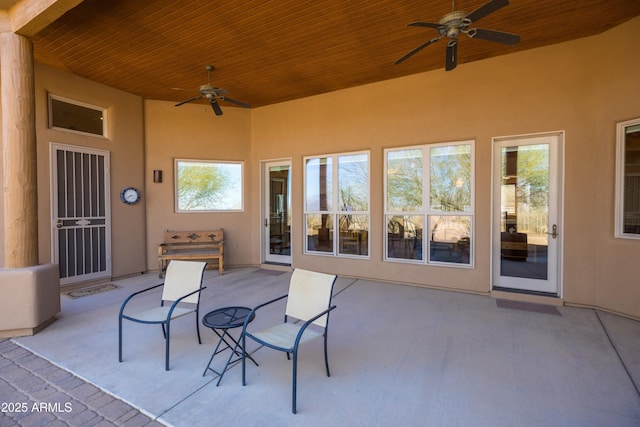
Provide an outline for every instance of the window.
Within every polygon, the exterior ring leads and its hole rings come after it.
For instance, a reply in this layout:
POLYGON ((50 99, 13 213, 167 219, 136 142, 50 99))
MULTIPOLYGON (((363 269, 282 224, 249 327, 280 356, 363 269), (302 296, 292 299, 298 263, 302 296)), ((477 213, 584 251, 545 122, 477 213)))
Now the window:
POLYGON ((305 158, 305 212, 306 236, 305 252, 341 256, 368 257, 369 253, 369 152, 305 158))
POLYGON ((175 159, 175 181, 176 195, 175 206, 176 212, 201 212, 224 211, 243 211, 243 162, 230 162, 195 160, 187 160, 175 159))
POLYGON ((107 137, 106 132, 106 110, 102 108, 88 105, 49 94, 49 127, 52 129, 68 131, 85 134, 107 137))
POLYGON ((616 206, 615 231, 616 237, 640 239, 640 118, 617 124, 616 199, 616 206))
POLYGON ((386 227, 385 260, 421 263, 439 263, 470 266, 472 262, 473 210, 473 142, 461 142, 385 150, 385 221, 386 227), (425 227, 427 232, 425 240, 424 235, 425 227))

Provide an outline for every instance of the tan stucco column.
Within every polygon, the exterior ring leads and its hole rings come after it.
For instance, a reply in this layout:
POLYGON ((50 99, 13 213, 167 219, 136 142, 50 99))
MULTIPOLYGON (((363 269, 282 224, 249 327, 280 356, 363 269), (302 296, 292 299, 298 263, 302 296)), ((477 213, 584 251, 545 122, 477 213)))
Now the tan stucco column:
POLYGON ((4 238, 5 268, 18 268, 38 265, 37 202, 36 137, 35 120, 35 93, 33 47, 31 41, 24 37, 11 32, 0 33, 0 84, 2 103, 2 153, 4 177, 3 181, 4 221, 4 238))

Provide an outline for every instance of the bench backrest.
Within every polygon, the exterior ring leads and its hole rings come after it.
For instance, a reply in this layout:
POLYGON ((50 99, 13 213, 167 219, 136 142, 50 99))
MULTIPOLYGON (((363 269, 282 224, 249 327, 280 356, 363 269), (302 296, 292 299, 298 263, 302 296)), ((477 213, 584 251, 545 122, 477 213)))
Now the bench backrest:
POLYGON ((169 244, 185 244, 194 243, 198 244, 211 243, 217 244, 224 241, 224 232, 222 228, 221 229, 204 231, 174 231, 166 230, 164 233, 164 243, 169 244))

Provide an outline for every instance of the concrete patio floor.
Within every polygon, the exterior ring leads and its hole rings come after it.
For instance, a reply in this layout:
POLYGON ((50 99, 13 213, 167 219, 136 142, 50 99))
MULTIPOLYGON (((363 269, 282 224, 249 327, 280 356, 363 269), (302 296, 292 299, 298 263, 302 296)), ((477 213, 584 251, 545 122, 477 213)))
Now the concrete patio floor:
MULTIPOLYGON (((171 371, 164 371, 164 341, 159 327, 124 322, 124 363, 118 363, 118 310, 126 295, 161 281, 151 273, 114 282, 121 288, 72 300, 62 295, 62 311, 57 321, 35 336, 16 338, 11 341, 124 401, 160 423, 175 426, 241 425, 255 426, 640 426, 640 322, 604 312, 572 307, 557 307, 557 313, 501 307, 490 297, 341 277, 337 279, 329 332, 329 360, 332 377, 325 377, 321 339, 306 344, 299 355, 298 414, 291 414, 291 365, 282 354, 250 344, 249 350, 260 365, 247 364, 247 386, 241 386, 241 365, 237 364, 227 372, 218 388, 216 374, 202 375, 217 339, 211 330, 201 327, 203 345, 197 343, 193 315, 171 323, 171 371)), ((289 273, 280 274, 249 267, 228 269, 223 276, 207 270, 200 315, 219 307, 234 305, 253 306, 287 292, 289 273)), ((282 320, 283 305, 264 312, 251 324, 255 328, 282 320)), ((141 298, 140 303, 157 304, 159 291, 141 298)), ((213 363, 220 368, 228 353, 218 355, 213 363)), ((231 332, 237 338, 240 329, 231 332)))

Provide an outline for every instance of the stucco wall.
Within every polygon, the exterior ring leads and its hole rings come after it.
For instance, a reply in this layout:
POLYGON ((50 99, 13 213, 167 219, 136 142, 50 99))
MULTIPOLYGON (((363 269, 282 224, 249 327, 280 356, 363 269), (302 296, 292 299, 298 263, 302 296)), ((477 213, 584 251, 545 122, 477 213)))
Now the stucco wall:
POLYGON ((158 269, 157 248, 162 241, 164 230, 204 230, 225 228, 225 265, 255 264, 259 262, 252 250, 257 225, 254 212, 259 206, 259 190, 251 187, 253 169, 250 161, 251 130, 249 110, 222 106, 224 115, 216 117, 208 104, 196 103, 186 104, 178 108, 173 103, 161 101, 145 101, 146 166, 147 172, 145 176, 147 192, 147 265, 150 270, 158 269), (236 161, 244 161, 245 172, 244 199, 244 212, 190 213, 176 213, 174 206, 174 162, 175 158, 182 159, 236 161), (155 169, 163 170, 163 183, 153 183, 152 175, 155 169))
MULTIPOLYGON (((294 250, 294 265, 345 274, 487 293, 490 289, 491 137, 561 130, 566 131, 565 158, 564 222, 561 229, 564 245, 563 296, 568 303, 592 305, 640 317, 640 295, 639 276, 640 242, 613 238, 615 122, 640 116, 638 59, 629 57, 639 37, 640 19, 636 19, 602 35, 460 66, 453 72, 435 71, 253 110, 253 165, 261 159, 292 156, 293 162, 294 250), (463 140, 476 140, 476 169, 475 266, 472 270, 382 262, 383 227, 382 222, 383 148, 416 144, 463 140), (302 180, 302 156, 322 154, 371 149, 372 192, 371 209, 371 260, 359 260, 303 255, 302 180)), ((254 176, 251 187, 259 189, 258 177, 254 176)))
POLYGON ((435 71, 251 110, 225 108, 225 116, 215 118, 207 106, 188 105, 177 109, 167 102, 146 101, 148 217, 148 268, 156 269, 154 255, 163 229, 172 227, 186 229, 212 224, 229 230, 229 265, 260 263, 260 160, 292 158, 293 243, 293 265, 350 275, 477 292, 490 291, 491 137, 564 130, 564 221, 561 225, 563 244, 563 297, 567 303, 595 306, 640 317, 640 290, 636 283, 640 272, 636 259, 640 258, 639 242, 613 238, 615 123, 640 115, 637 72, 639 60, 625 55, 639 38, 637 18, 609 32, 593 37, 460 66, 453 72, 435 71), (473 269, 422 266, 383 262, 382 185, 383 149, 387 147, 475 139, 476 167, 475 265, 473 269), (371 260, 355 260, 303 255, 302 158, 308 155, 371 150, 371 260), (244 214, 173 214, 173 159, 177 157, 246 161, 244 214), (164 184, 151 184, 151 169, 162 169, 166 175, 164 184))
POLYGON ((39 259, 41 263, 52 262, 51 246, 50 171, 50 146, 52 142, 74 146, 95 148, 110 151, 110 168, 112 240, 112 276, 117 277, 146 271, 145 232, 145 221, 144 164, 143 103, 140 97, 108 87, 41 65, 36 65, 36 121, 38 164, 38 209, 39 259), (108 139, 49 129, 47 99, 48 93, 107 109, 109 131, 108 139), (127 186, 133 186, 143 191, 142 203, 132 206, 124 205, 119 198, 121 189, 127 186))
POLYGON ((595 305, 640 317, 640 240, 634 240, 614 238, 615 169, 616 123, 640 117, 640 56, 634 53, 640 40, 640 18, 635 18, 627 23, 611 30, 594 40, 592 51, 597 53, 595 88, 597 93, 597 100, 593 106, 597 119, 594 137, 597 141, 592 154, 592 162, 589 166, 590 179, 586 183, 590 200, 589 209, 594 211, 595 221, 591 224, 592 228, 585 230, 585 234, 592 236, 590 241, 594 264, 593 268, 594 276, 586 279, 593 283, 595 305))

